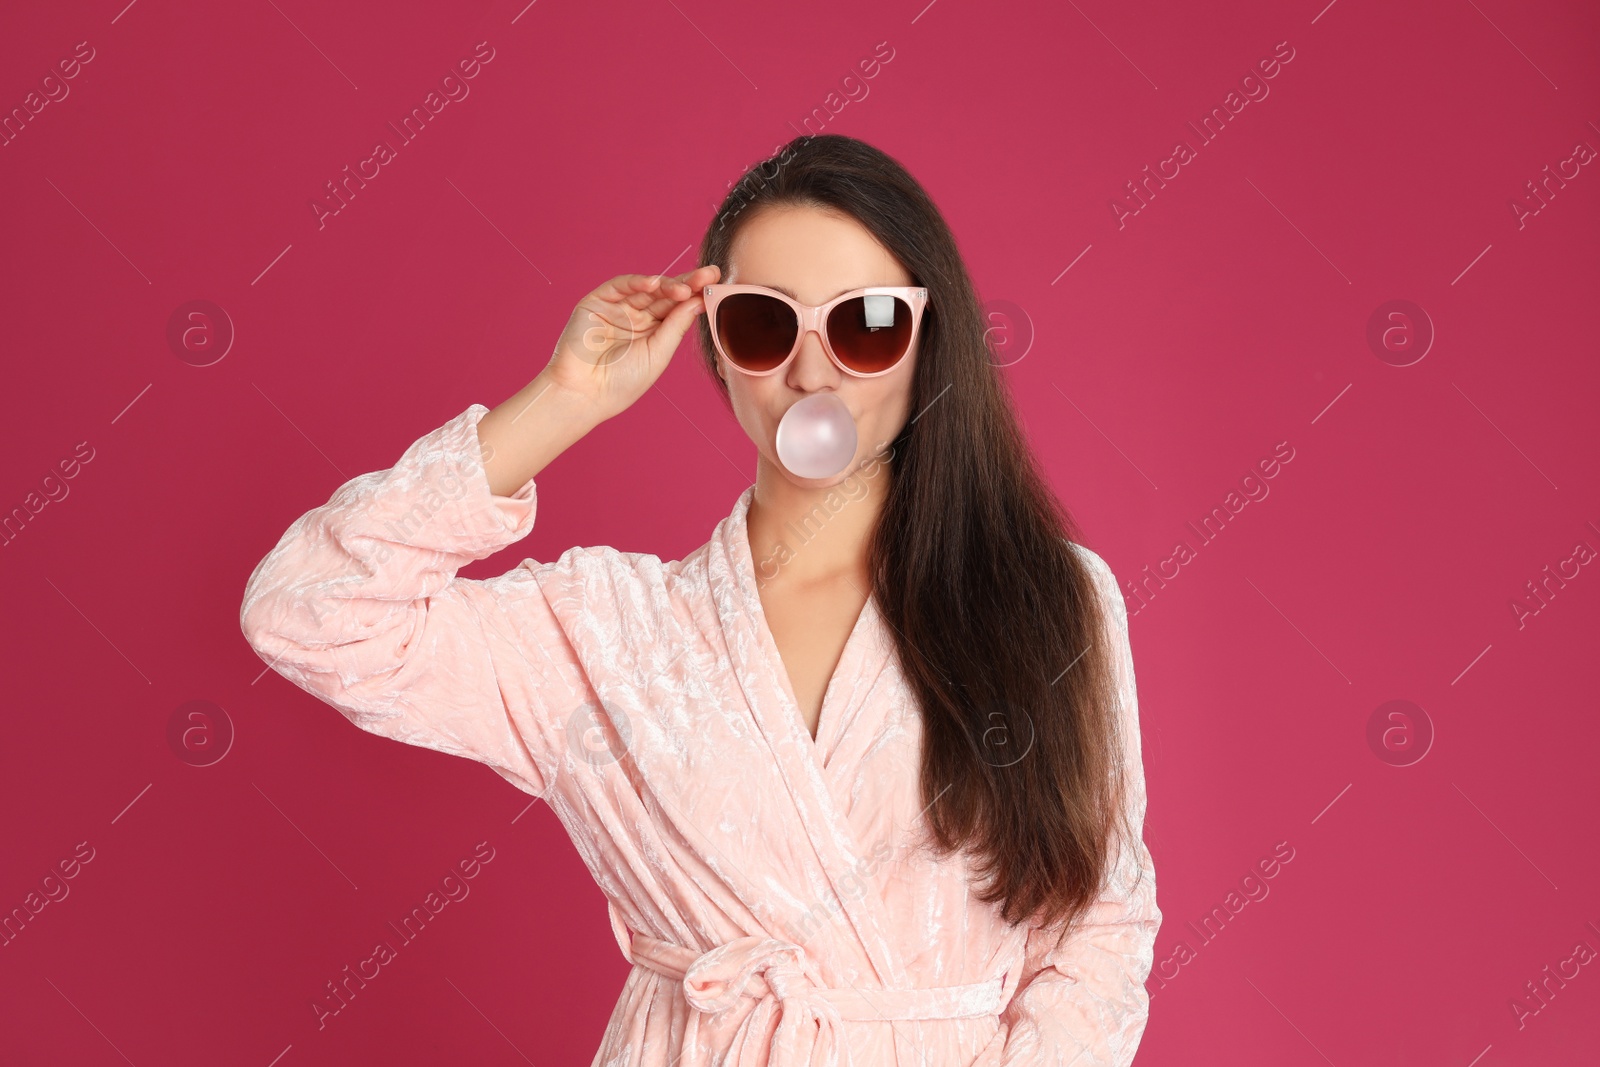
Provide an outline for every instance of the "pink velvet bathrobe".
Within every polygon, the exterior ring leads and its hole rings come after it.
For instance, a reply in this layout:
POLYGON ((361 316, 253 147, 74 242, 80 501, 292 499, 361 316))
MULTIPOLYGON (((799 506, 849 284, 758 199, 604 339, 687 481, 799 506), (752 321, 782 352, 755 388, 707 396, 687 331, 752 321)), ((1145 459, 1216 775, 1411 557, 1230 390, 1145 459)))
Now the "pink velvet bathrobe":
MULTIPOLYGON (((535 521, 534 480, 507 497, 491 494, 475 429, 487 407, 476 404, 415 442, 391 469, 354 478, 294 523, 250 577, 240 615, 246 639, 274 669, 374 734, 480 761, 554 810, 607 899, 613 931, 631 969, 593 1063, 613 1067, 817 1067, 1058 1065, 1105 1067, 1130 1064, 1145 1028, 1154 938, 1160 922, 1152 863, 1142 839, 1124 848, 1096 903, 1070 934, 1007 924, 973 896, 967 863, 926 849, 918 777, 921 718, 874 600, 866 601, 826 692, 815 741, 806 730, 762 607, 746 532, 749 487, 702 546, 678 562, 606 547, 572 547, 550 563, 530 560, 486 581, 456 578, 457 569, 526 537, 535 521)), ((1133 804, 1142 830, 1145 792, 1126 611, 1108 566, 1079 545, 1095 572, 1114 627, 1133 804)))

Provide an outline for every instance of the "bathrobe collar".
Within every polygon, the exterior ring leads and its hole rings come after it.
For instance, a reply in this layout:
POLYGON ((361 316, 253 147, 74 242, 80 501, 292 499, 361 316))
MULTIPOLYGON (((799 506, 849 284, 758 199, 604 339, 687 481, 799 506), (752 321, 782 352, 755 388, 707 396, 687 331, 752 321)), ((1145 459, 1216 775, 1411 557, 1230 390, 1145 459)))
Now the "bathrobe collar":
POLYGON ((745 524, 755 486, 744 489, 727 517, 718 523, 708 544, 707 575, 735 674, 801 823, 836 893, 840 907, 883 985, 897 988, 905 983, 905 972, 884 933, 889 927, 881 897, 871 890, 862 893, 860 871, 867 859, 829 787, 830 767, 857 747, 840 735, 842 725, 857 733, 875 731, 882 723, 863 719, 858 713, 883 715, 883 702, 861 699, 886 668, 891 649, 875 599, 869 596, 852 631, 825 696, 815 742, 806 730, 779 652, 766 621, 745 524))

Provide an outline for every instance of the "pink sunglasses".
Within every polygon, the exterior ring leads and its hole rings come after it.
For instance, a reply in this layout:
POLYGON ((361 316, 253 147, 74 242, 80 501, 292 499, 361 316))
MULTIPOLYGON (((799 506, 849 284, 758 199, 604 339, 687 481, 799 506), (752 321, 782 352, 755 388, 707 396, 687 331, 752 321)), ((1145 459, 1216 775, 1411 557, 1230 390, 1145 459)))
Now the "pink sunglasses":
POLYGON ((807 305, 769 287, 743 284, 715 284, 702 287, 707 320, 715 347, 732 367, 753 377, 775 374, 791 362, 807 332, 817 332, 828 357, 843 371, 855 377, 875 377, 891 372, 914 346, 928 297, 927 288, 890 286, 868 287, 848 291, 821 305, 807 305))

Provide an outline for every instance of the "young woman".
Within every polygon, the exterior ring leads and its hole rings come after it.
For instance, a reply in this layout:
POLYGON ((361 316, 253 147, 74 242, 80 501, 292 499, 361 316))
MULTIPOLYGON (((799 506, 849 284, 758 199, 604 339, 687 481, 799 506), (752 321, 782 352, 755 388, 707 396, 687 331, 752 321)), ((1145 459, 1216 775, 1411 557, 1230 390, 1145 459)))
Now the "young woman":
POLYGON ((391 469, 353 479, 293 524, 251 576, 240 615, 249 643, 279 672, 375 734, 481 761, 555 810, 607 898, 613 930, 631 970, 594 1063, 635 1067, 738 1065, 1128 1065, 1145 1029, 1153 941, 1160 922, 1151 858, 1142 840, 1145 792, 1127 619, 1116 582, 1039 476, 986 345, 981 309, 949 228, 921 186, 892 158, 857 139, 828 134, 798 139, 740 179, 711 223, 695 270, 675 277, 621 275, 580 300, 545 369, 493 411, 477 403, 415 442, 391 469), (758 452, 757 474, 703 546, 679 561, 588 546, 481 581, 457 578, 457 569, 522 539, 534 525, 536 476, 592 427, 623 412, 655 383, 694 322, 709 373, 758 452), (789 408, 806 397, 841 402, 857 440, 844 471, 818 478, 775 442, 789 408))

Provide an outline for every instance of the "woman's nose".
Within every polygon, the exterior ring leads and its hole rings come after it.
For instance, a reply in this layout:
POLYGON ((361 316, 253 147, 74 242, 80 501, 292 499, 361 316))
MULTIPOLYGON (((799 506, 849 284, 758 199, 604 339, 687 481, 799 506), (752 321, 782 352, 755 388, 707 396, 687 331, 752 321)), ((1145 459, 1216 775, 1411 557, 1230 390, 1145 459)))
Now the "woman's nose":
POLYGON ((837 385, 841 377, 839 369, 826 354, 820 335, 815 331, 807 331, 802 337, 800 350, 789 367, 788 384, 797 391, 806 392, 837 385))

